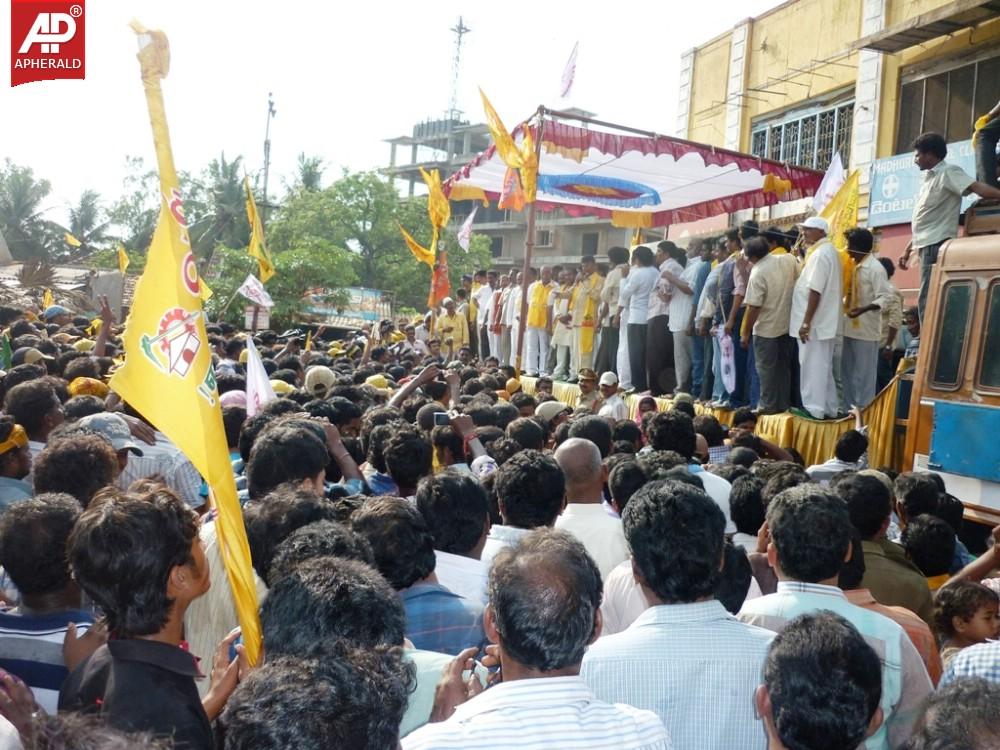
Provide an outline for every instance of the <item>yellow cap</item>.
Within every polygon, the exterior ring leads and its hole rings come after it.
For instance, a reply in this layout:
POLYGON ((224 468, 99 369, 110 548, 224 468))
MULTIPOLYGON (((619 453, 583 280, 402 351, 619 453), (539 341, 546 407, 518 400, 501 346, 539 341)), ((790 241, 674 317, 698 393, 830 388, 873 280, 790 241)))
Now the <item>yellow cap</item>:
POLYGON ((239 359, 239 364, 246 364, 248 360, 248 349, 244 349, 240 352, 239 359))
POLYGON ((295 389, 292 385, 283 380, 272 379, 270 382, 272 388, 277 395, 286 395, 293 392, 295 389))
POLYGON ((81 352, 91 352, 96 346, 96 341, 89 339, 80 339, 73 344, 74 349, 81 352))

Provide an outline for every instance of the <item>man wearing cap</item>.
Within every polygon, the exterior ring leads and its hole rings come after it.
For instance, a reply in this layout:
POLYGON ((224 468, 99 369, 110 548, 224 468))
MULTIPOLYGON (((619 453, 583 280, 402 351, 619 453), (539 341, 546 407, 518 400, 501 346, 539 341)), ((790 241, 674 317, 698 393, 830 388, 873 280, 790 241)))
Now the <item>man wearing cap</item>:
POLYGON ((305 375, 304 388, 309 394, 318 399, 325 399, 331 390, 336 384, 336 376, 330 368, 322 365, 316 365, 308 368, 305 375))
POLYGON ((31 472, 31 456, 28 445, 28 436, 23 427, 15 423, 11 417, 0 417, 0 512, 13 503, 32 498, 33 492, 31 484, 24 480, 31 472))
POLYGON ((579 371, 578 378, 578 385, 580 393, 578 403, 580 407, 584 407, 593 411, 595 407, 600 400, 600 393, 596 390, 597 376, 595 372, 589 368, 584 368, 579 371))
POLYGON ((619 381, 614 372, 606 371, 600 376, 599 385, 602 399, 598 415, 607 418, 614 423, 628 418, 628 407, 619 393, 619 381))
POLYGON ((117 454, 120 474, 118 484, 123 489, 127 489, 131 482, 152 474, 141 476, 135 476, 133 471, 126 480, 125 470, 129 463, 129 453, 140 457, 144 456, 143 452, 133 440, 128 424, 120 415, 108 412, 103 412, 83 417, 77 422, 78 426, 96 433, 105 438, 112 446, 117 454))
POLYGON ((469 340, 468 323, 464 315, 458 314, 455 301, 448 296, 442 301, 445 313, 438 318, 435 331, 443 342, 451 339, 456 350, 462 346, 467 345, 469 340))
POLYGON ((42 316, 43 320, 48 324, 53 324, 61 326, 66 325, 72 322, 72 311, 60 305, 51 305, 43 311, 42 316))
POLYGON ((541 266, 540 279, 532 282, 528 288, 528 311, 526 333, 526 361, 523 368, 528 376, 547 375, 547 365, 551 324, 549 317, 548 298, 553 287, 551 266, 541 266))
POLYGON ((595 339, 597 323, 597 308, 603 287, 603 278, 598 274, 596 261, 593 255, 584 255, 581 260, 581 268, 576 278, 570 301, 570 311, 574 333, 572 355, 572 368, 574 373, 580 373, 584 369, 592 368, 595 351, 595 339))
POLYGON ((795 284, 790 317, 789 334, 799 340, 800 387, 804 416, 820 419, 837 417, 839 406, 833 371, 834 348, 841 319, 842 289, 842 272, 838 253, 827 237, 829 226, 825 218, 815 216, 807 219, 800 226, 808 248, 800 275, 795 284))
POLYGON ((38 349, 33 347, 21 347, 13 352, 11 362, 12 366, 16 366, 24 364, 39 364, 45 367, 47 362, 52 362, 54 358, 45 354, 38 349))
POLYGON ((550 433, 554 432, 555 428, 569 417, 571 411, 569 407, 558 401, 547 401, 537 405, 535 411, 535 416, 545 421, 549 428, 550 433))

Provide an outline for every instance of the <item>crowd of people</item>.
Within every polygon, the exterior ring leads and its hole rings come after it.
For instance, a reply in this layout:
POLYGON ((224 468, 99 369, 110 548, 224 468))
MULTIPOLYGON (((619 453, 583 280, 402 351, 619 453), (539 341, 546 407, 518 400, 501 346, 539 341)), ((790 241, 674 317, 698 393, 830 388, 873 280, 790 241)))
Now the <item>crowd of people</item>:
POLYGON ((261 658, 251 666, 225 569, 208 488, 188 458, 107 383, 124 354, 120 327, 105 300, 96 319, 59 306, 0 309, 11 361, 0 377, 0 749, 175 748, 182 750, 532 748, 808 750, 990 748, 1000 747, 1000 526, 976 557, 961 540, 964 507, 936 474, 868 466, 869 440, 858 407, 874 397, 883 345, 916 347, 920 312, 894 325, 898 299, 864 229, 846 234, 851 263, 844 265, 819 219, 801 225, 801 241, 746 223, 720 240, 610 250, 607 276, 586 256, 579 271, 543 268, 526 279, 479 274, 427 319, 382 322, 346 337, 327 330, 254 333, 274 399, 248 398, 249 335, 222 323, 207 326, 226 437, 251 554, 263 640, 261 658), (789 408, 800 399, 810 416, 855 415, 828 461, 807 466, 798 452, 755 434, 758 415, 789 408), (523 381, 511 363, 522 293, 528 301, 523 381), (570 407, 553 396, 554 378, 577 381, 580 402, 570 407), (727 426, 695 403, 698 399, 735 407, 727 426), (726 389, 730 349, 737 385, 726 389), (642 390, 633 412, 622 393, 642 390), (672 392, 668 408, 652 397, 672 392))

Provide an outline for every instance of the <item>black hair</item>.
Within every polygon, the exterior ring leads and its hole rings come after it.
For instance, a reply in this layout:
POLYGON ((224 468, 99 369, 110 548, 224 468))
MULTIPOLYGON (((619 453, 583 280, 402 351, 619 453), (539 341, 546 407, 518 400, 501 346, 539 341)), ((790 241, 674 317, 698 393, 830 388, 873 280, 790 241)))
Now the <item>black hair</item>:
POLYGON ((706 440, 709 447, 718 447, 724 445, 725 433, 719 420, 710 414, 703 414, 693 418, 693 427, 695 432, 702 435, 706 440))
POLYGON ((248 417, 241 427, 238 445, 239 452, 244 462, 248 461, 253 444, 261 433, 275 420, 276 416, 269 413, 259 412, 252 417, 248 417))
POLYGON ((853 474, 837 481, 833 489, 847 504, 852 523, 864 539, 869 540, 877 535, 891 514, 891 502, 888 488, 876 477, 865 474, 853 474))
POLYGON ((405 608, 397 593, 381 574, 364 562, 337 557, 324 556, 309 559, 296 566, 276 580, 261 608, 261 619, 264 649, 269 658, 273 655, 303 656, 318 641, 343 640, 362 648, 371 648, 380 644, 402 645, 406 627, 405 608))
POLYGON ((851 429, 846 432, 839 437, 836 443, 834 452, 837 459, 850 463, 856 463, 868 449, 869 442, 867 437, 861 432, 857 430, 851 429))
POLYGON ((45 420, 51 412, 59 407, 59 401, 55 390, 46 378, 21 383, 12 387, 8 386, 4 404, 4 411, 26 430, 29 437, 37 435, 43 427, 45 420))
POLYGON ((625 419, 617 421, 613 427, 612 437, 614 442, 625 441, 633 444, 642 440, 643 435, 640 427, 632 420, 625 419))
POLYGON ((800 615, 789 622, 773 641, 764 665, 764 682, 769 693, 775 728, 782 745, 790 750, 849 750, 861 746, 880 703, 882 690, 882 671, 879 657, 858 631, 843 617, 828 611, 800 615))
POLYGON ((260 498, 281 484, 312 479, 325 469, 330 460, 327 447, 315 431, 300 423, 286 423, 274 424, 261 433, 253 444, 246 466, 247 486, 251 498, 260 498))
POLYGON ((812 482, 811 478, 801 466, 790 462, 773 462, 769 467, 762 491, 762 500, 767 507, 776 495, 785 490, 812 482))
POLYGON ((67 422, 75 422, 87 416, 88 416, 106 411, 104 400, 99 397, 91 395, 79 395, 71 398, 64 406, 65 417, 67 422))
MULTIPOLYGON (((754 476, 748 468, 740 465, 725 463, 720 464, 713 464, 707 470, 711 473, 724 479, 732 484, 738 479, 742 477, 754 476)), ((759 461, 754 465, 760 465, 759 461)))
POLYGON ((32 498, 11 504, 0 516, 0 564, 22 595, 36 596, 62 591, 71 581, 65 550, 68 538, 81 512, 80 505, 74 497, 61 493, 41 493, 32 498))
POLYGON ((454 428, 449 425, 439 425, 434 427, 431 433, 431 442, 434 448, 440 448, 449 450, 453 458, 456 462, 463 462, 466 460, 465 445, 463 438, 454 428))
POLYGON ((696 434, 694 430, 693 421, 689 416, 675 410, 657 413, 651 418, 647 430, 647 438, 654 451, 675 451, 688 460, 693 456, 696 445, 696 434))
POLYGON ((644 245, 638 245, 632 252, 631 260, 639 265, 645 267, 651 266, 654 261, 654 256, 652 250, 648 247, 644 245))
POLYGON ((501 429, 505 429, 512 422, 520 417, 519 410, 507 401, 499 401, 491 407, 493 414, 493 424, 501 429))
POLYGON ((906 472, 897 476, 894 485, 894 493, 906 516, 906 520, 910 521, 922 514, 935 514, 939 503, 939 487, 928 472, 906 472))
POLYGON ((519 391, 510 396, 510 403, 520 411, 522 409, 531 406, 532 412, 537 405, 537 401, 533 396, 522 391, 519 391))
POLYGON ((415 688, 415 668, 405 659, 401 648, 381 646, 373 649, 352 648, 345 643, 318 644, 306 658, 284 657, 267 661, 242 681, 229 699, 221 721, 225 727, 225 741, 219 750, 326 750, 330 748, 350 748, 358 750, 393 750, 399 746, 399 727, 405 712, 409 693, 415 688))
POLYGON ((627 263, 629 259, 629 252, 627 248, 619 246, 613 246, 607 249, 607 256, 610 263, 617 265, 627 263))
POLYGON ((874 238, 871 232, 867 229, 859 227, 853 227, 844 231, 844 237, 847 243, 847 250, 864 253, 870 253, 874 243, 874 238))
POLYGON ((728 540, 724 543, 723 556, 723 567, 714 591, 715 598, 733 615, 737 615, 744 603, 753 577, 752 568, 745 550, 728 540))
POLYGON ((646 485, 631 498, 622 517, 624 531, 632 556, 633 563, 651 590, 666 603, 691 603, 714 593, 718 579, 725 533, 725 517, 717 504, 702 491, 676 481, 657 481, 646 485))
POLYGON ((757 535, 765 520, 765 507, 761 496, 763 485, 757 478, 750 476, 743 476, 732 480, 729 501, 731 517, 737 531, 753 536, 757 535))
POLYGON ((158 489, 143 493, 103 493, 80 516, 69 538, 67 554, 75 579, 104 614, 112 637, 122 639, 155 634, 165 626, 174 602, 168 596, 168 579, 174 567, 194 564, 192 549, 198 538, 198 517, 171 491, 161 485, 158 489))
POLYGON ((524 450, 519 443, 505 436, 496 439, 486 446, 487 452, 495 461, 499 467, 504 465, 510 458, 524 450))
POLYGON ((785 574, 795 581, 813 584, 837 576, 848 553, 852 528, 846 504, 832 492, 816 485, 803 485, 782 491, 770 501, 766 515, 772 540, 777 552, 778 563, 785 574))
POLYGON ((116 452, 108 440, 94 433, 81 431, 53 438, 35 458, 33 463, 34 487, 36 493, 52 492, 73 495, 82 507, 86 508, 98 491, 112 484, 118 475, 119 467, 116 452))
POLYGON ((504 653, 519 664, 542 673, 580 665, 587 647, 595 635, 596 617, 602 598, 601 576, 596 564, 579 541, 566 532, 550 529, 536 529, 524 537, 516 548, 505 547, 494 559, 488 586, 489 600, 504 653))
POLYGON ((401 498, 386 496, 372 499, 352 515, 352 529, 370 542, 377 567, 395 589, 402 590, 427 577, 435 568, 434 538, 424 518, 413 504, 401 498))
POLYGON ((947 144, 945 139, 941 134, 931 132, 919 135, 912 143, 912 148, 916 151, 922 153, 928 153, 939 159, 945 159, 947 155, 947 144))
POLYGON ((481 484, 469 474, 452 469, 446 469, 421 480, 417 488, 416 497, 417 507, 427 524, 433 537, 435 549, 458 555, 466 555, 476 548, 485 533, 488 516, 488 501, 486 493, 481 484))
MULTIPOLYGON (((274 552, 267 581, 267 586, 272 587, 283 577, 308 560, 319 557, 338 557, 357 561, 374 566, 374 556, 369 543, 341 522, 326 520, 321 520, 306 524, 295 530, 282 541, 274 552)), ((342 515, 341 508, 335 505, 338 517, 342 515)))
POLYGON ((624 511, 630 500, 647 482, 648 478, 641 464, 635 460, 628 459, 617 464, 609 473, 608 484, 612 499, 615 503, 620 514, 624 511))
POLYGON ((693 403, 686 401, 678 401, 671 406, 671 411, 679 412, 687 416, 693 420, 696 416, 696 412, 693 403))
POLYGON ((759 234, 759 224, 754 220, 744 220, 739 227, 739 234, 741 239, 745 242, 759 234))
POLYGON ((967 622, 971 621, 981 607, 996 606, 1000 600, 996 592, 979 582, 964 580, 949 582, 934 594, 934 611, 932 624, 939 638, 943 641, 956 636, 952 618, 957 617, 967 622))
POLYGON ((67 711, 51 716, 42 711, 36 711, 32 716, 31 725, 27 730, 32 738, 29 746, 31 750, 118 750, 173 750, 175 745, 172 739, 163 736, 155 737, 150 732, 127 732, 111 726, 104 716, 67 711))
POLYGON ((599 449, 602 459, 610 454, 613 442, 612 428, 607 419, 596 415, 586 415, 573 420, 568 429, 568 437, 585 439, 595 444, 599 449))
POLYGON ((854 527, 851 538, 851 554, 842 566, 838 578, 838 587, 845 591, 861 588, 866 569, 861 534, 854 527))
POLYGON ((527 529, 551 525, 561 513, 565 497, 565 478, 561 469, 553 457, 534 450, 524 450, 513 456, 498 469, 494 485, 503 518, 506 524, 527 529))
MULTIPOLYGON (((756 451, 748 447, 734 445, 727 456, 727 462, 733 465, 741 466, 748 469, 759 460, 760 456, 756 451)), ((748 437, 757 438, 751 435, 748 437)))
POLYGON ((76 358, 67 363, 62 375, 67 382, 71 382, 78 377, 87 377, 95 379, 101 379, 101 368, 96 358, 88 355, 76 358))
POLYGON ((505 432, 507 437, 515 441, 524 449, 542 450, 545 446, 545 431, 533 418, 521 417, 508 424, 505 432))
POLYGON ((1000 685, 980 677, 963 677, 940 687, 929 695, 923 707, 923 716, 917 720, 914 732, 905 746, 905 750, 993 750, 1000 746, 1000 725, 996 720, 997 705, 1000 705, 1000 685))
POLYGON ((953 532, 957 535, 961 532, 964 520, 964 505, 958 498, 953 495, 945 493, 940 495, 938 506, 933 515, 945 521, 952 528, 953 532))
POLYGON ((294 387, 297 387, 298 375, 296 371, 288 368, 283 367, 270 374, 270 379, 282 381, 294 387))
POLYGON ((902 532, 901 542, 909 558, 927 578, 949 573, 954 559, 956 540, 954 532, 946 522, 932 515, 922 515, 909 520, 902 532))
POLYGON ((743 251, 747 258, 751 260, 757 261, 768 255, 771 249, 764 237, 758 235, 750 238, 744 243, 743 251))
POLYGON ((247 418, 247 413, 246 408, 236 405, 227 405, 222 407, 222 412, 223 424, 227 442, 227 446, 238 446, 242 427, 247 418))
POLYGON ((387 472, 383 451, 386 443, 391 435, 397 430, 405 426, 404 422, 399 421, 376 425, 368 435, 368 451, 366 457, 369 464, 378 472, 383 474, 387 472))
POLYGON ((733 427, 749 422, 757 423, 758 417, 756 413, 749 407, 738 407, 733 413, 731 419, 731 424, 733 427))
POLYGON ((688 460, 675 451, 654 450, 637 456, 639 462, 650 481, 664 479, 667 473, 676 467, 684 467, 688 466, 688 460))
POLYGON ((276 487, 261 499, 249 502, 242 512, 253 565, 259 576, 266 582, 270 580, 270 568, 277 548, 294 530, 317 521, 336 519, 337 513, 331 501, 290 483, 276 487))
POLYGON ((425 436, 416 429, 407 427, 396 430, 388 439, 383 449, 383 453, 388 473, 401 488, 411 488, 416 486, 420 479, 431 472, 433 460, 433 452, 431 444, 425 436))

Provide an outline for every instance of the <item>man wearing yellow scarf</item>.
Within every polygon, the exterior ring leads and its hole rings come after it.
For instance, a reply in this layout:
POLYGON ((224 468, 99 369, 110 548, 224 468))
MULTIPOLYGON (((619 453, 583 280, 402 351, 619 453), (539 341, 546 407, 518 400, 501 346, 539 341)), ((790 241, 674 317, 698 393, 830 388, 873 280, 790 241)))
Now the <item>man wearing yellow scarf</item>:
POLYGON ((864 408, 874 399, 876 392, 878 349, 882 329, 881 311, 893 301, 893 291, 884 268, 872 253, 873 236, 867 229, 853 228, 846 231, 847 250, 853 261, 850 282, 845 294, 846 321, 844 327, 842 364, 843 394, 842 410, 846 412, 854 406, 864 408))
POLYGON ((541 278, 532 282, 528 287, 528 310, 526 326, 526 361, 524 368, 528 376, 548 375, 547 365, 551 324, 549 317, 548 298, 553 287, 551 266, 543 266, 540 270, 541 278))
POLYGON ((572 355, 573 383, 580 369, 592 368, 595 353, 594 341, 596 330, 596 312, 604 282, 597 271, 596 259, 591 255, 584 255, 581 260, 581 269, 577 276, 570 301, 570 311, 574 333, 572 355))

